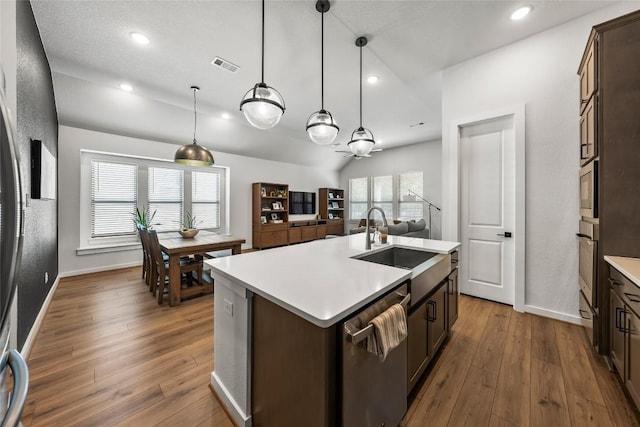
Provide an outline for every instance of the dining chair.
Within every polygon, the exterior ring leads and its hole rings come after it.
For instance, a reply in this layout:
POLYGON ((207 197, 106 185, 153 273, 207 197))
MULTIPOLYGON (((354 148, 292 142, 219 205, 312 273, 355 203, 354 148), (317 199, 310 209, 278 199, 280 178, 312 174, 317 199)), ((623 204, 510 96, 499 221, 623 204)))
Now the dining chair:
POLYGON ((143 257, 142 278, 145 279, 146 286, 150 286, 151 278, 151 269, 152 265, 151 256, 149 249, 149 244, 148 229, 141 227, 138 228, 139 236, 141 241, 143 253, 143 257))
MULTIPOLYGON (((148 230, 148 240, 151 257, 152 267, 151 272, 150 291, 157 296, 158 304, 162 304, 165 293, 168 293, 169 275, 169 266, 167 261, 163 258, 163 254, 158 239, 156 230, 148 230)), ((199 285, 203 279, 203 266, 202 261, 194 258, 181 258, 180 265, 181 288, 191 286, 194 280, 199 285), (195 278, 192 276, 195 272, 195 278)), ((181 290, 181 299, 183 294, 181 290)))

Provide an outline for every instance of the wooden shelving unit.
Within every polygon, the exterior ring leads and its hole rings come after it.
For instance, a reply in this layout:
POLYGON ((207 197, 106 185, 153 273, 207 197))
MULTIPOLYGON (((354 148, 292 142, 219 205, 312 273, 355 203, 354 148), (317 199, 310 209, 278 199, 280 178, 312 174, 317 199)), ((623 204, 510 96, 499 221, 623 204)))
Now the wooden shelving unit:
POLYGON ((344 234, 345 196, 344 189, 326 188, 319 188, 319 213, 322 219, 327 220, 327 234, 331 234, 340 235, 344 234))
POLYGON ((267 183, 260 182, 252 184, 252 218, 253 238, 252 247, 260 249, 288 244, 288 202, 289 188, 287 184, 267 183))

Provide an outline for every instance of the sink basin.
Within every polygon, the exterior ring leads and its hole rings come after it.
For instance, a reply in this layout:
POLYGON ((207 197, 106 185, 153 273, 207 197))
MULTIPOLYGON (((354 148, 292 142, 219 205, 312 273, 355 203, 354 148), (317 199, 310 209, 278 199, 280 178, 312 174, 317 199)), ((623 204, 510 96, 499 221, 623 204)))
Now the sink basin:
POLYGON ((436 253, 428 252, 397 247, 391 247, 381 251, 364 255, 360 255, 352 258, 366 261, 396 267, 407 269, 412 269, 433 257, 437 255, 436 253))

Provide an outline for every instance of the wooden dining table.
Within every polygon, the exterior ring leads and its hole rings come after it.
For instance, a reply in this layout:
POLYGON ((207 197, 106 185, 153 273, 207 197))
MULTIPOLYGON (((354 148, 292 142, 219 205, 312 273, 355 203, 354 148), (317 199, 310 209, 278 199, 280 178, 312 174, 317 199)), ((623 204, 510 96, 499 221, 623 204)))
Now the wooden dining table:
POLYGON ((247 241, 243 238, 231 235, 218 234, 204 230, 200 230, 198 234, 192 238, 184 238, 179 235, 159 239, 161 250, 169 256, 169 306, 176 306, 180 304, 181 298, 180 259, 183 256, 198 254, 203 254, 208 252, 231 249, 233 255, 241 253, 241 245, 247 241))

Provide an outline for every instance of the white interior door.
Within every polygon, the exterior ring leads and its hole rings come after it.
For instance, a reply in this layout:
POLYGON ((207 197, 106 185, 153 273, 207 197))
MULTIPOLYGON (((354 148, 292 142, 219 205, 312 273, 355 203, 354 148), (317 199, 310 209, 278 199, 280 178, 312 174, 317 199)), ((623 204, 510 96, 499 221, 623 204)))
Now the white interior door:
POLYGON ((460 292, 510 305, 514 305, 515 283, 515 240, 519 237, 514 233, 516 224, 515 199, 515 129, 513 116, 507 116, 465 126, 460 129, 460 164, 461 170, 460 195, 461 221, 460 229, 462 248, 460 267, 460 292))

